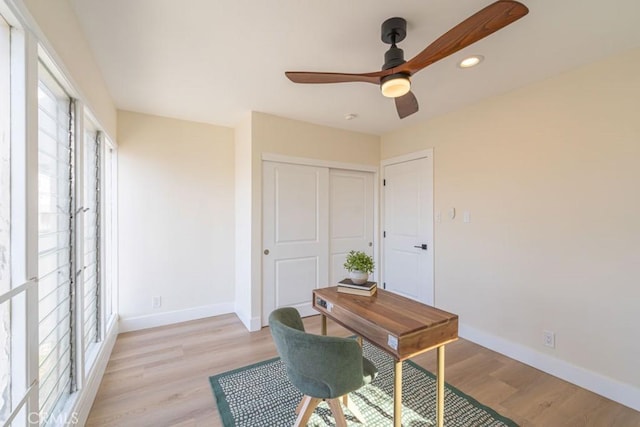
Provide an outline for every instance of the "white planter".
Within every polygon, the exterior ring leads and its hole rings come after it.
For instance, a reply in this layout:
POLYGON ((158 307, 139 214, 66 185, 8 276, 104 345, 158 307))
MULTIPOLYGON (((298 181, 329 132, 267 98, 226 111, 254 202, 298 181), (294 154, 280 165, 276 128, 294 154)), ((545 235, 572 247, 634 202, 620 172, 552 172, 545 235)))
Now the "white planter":
POLYGON ((349 277, 354 284, 365 284, 368 280, 368 276, 370 275, 366 272, 363 272, 358 270, 354 270, 354 271, 349 272, 349 277))

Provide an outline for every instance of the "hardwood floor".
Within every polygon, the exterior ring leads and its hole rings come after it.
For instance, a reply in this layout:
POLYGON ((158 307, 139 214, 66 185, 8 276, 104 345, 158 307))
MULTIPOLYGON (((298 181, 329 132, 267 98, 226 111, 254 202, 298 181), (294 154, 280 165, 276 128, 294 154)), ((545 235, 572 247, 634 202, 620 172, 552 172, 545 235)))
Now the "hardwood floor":
MULTIPOLYGON (((276 352, 268 327, 250 334, 234 314, 122 334, 118 337, 86 426, 222 426, 208 380, 209 376, 276 356, 276 352)), ((463 339, 446 346, 446 381, 464 392, 523 426, 598 426, 640 427, 640 413, 463 339)), ((434 373, 436 368, 435 352, 430 352, 412 359, 434 373)), ((316 333, 320 332, 320 316, 305 319, 306 330, 316 333)), ((329 321, 329 334, 348 336, 349 332, 329 321)))

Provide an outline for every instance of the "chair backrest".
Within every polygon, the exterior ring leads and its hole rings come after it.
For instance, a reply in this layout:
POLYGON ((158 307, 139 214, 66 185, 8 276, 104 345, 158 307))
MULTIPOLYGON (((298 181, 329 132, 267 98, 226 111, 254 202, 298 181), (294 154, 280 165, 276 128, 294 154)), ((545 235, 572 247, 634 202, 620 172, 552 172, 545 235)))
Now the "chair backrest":
POLYGON ((280 308, 270 314, 269 323, 278 352, 286 367, 289 380, 305 395, 320 398, 335 398, 358 389, 364 384, 363 375, 362 349, 354 339, 316 335, 305 332, 303 323, 297 310, 293 308, 280 308))

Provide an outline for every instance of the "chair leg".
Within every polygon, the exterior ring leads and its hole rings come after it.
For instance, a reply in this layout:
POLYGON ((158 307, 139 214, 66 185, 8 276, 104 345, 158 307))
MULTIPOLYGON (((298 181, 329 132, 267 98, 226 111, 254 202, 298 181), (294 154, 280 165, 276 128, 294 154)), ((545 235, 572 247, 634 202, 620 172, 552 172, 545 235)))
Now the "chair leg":
POLYGON ((320 403, 321 399, 308 396, 304 396, 301 402, 298 406, 299 410, 298 416, 295 422, 294 427, 302 427, 306 426, 309 419, 318 405, 320 403))
POLYGON ((336 427, 347 427, 347 425, 345 417, 341 407, 340 398, 336 398, 332 399, 328 399, 327 401, 336 422, 336 427))
POLYGON ((343 398, 343 403, 351 412, 362 424, 366 425, 366 421, 365 418, 357 406, 352 400, 348 398, 348 395, 344 395, 343 398))

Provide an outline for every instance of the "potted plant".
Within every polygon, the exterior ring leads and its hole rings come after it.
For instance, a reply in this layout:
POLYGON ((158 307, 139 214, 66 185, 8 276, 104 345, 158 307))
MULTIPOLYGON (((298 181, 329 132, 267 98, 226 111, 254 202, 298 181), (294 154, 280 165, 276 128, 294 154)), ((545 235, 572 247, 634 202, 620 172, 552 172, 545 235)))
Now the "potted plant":
POLYGON ((355 251, 353 250, 348 253, 344 267, 350 273, 349 276, 353 283, 358 284, 363 284, 367 282, 369 274, 373 272, 375 267, 373 258, 362 251, 355 251))

